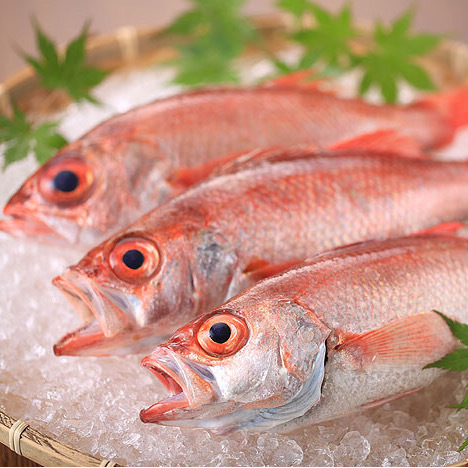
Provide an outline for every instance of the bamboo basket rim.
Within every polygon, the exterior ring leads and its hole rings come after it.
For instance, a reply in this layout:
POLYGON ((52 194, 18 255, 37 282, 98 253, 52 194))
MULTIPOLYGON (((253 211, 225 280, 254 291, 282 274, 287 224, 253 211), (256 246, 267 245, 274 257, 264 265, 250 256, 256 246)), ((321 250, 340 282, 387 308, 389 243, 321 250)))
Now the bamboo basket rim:
MULTIPOLYGON (((111 71, 121 69, 159 63, 173 54, 174 48, 169 39, 161 35, 163 28, 159 27, 137 28, 133 26, 124 26, 109 34, 92 36, 88 40, 86 48, 88 64, 97 64, 111 71)), ((81 452, 46 435, 28 425, 21 434, 20 454, 42 466, 119 466, 108 460, 104 460, 81 452)), ((468 75, 468 45, 454 40, 445 40, 430 57, 432 61, 441 61, 439 75, 436 80, 449 86, 467 81, 468 75)), ((27 66, 0 83, 0 113, 9 112, 11 97, 21 107, 36 90, 39 81, 32 67, 27 66)), ((277 47, 285 41, 279 37, 288 25, 287 17, 279 13, 252 17, 255 26, 264 38, 272 41, 277 47)), ((14 450, 9 443, 10 429, 18 421, 0 408, 0 443, 14 450)), ((449 466, 468 467, 468 459, 449 466)), ((42 89, 42 96, 53 93, 42 89)))

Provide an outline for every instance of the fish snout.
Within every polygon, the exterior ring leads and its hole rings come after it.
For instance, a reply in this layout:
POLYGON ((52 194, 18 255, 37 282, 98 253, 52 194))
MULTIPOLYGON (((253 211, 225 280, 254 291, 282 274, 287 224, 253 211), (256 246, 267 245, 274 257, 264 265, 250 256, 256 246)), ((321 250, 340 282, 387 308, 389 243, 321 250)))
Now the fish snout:
POLYGON ((183 348, 189 346, 196 338, 192 327, 183 327, 178 330, 171 336, 170 341, 166 345, 166 347, 171 349, 177 352, 178 348, 183 348))
POLYGON ((29 213, 30 210, 27 208, 26 203, 30 198, 30 195, 26 193, 24 189, 20 189, 19 191, 12 196, 5 206, 3 210, 4 215, 9 216, 15 217, 19 217, 24 216, 29 213))

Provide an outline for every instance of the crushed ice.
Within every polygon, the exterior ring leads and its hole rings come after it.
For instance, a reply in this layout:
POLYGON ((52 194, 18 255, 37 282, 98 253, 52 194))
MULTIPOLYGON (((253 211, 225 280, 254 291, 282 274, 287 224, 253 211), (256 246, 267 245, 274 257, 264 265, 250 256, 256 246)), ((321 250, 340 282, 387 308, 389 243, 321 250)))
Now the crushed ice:
MULTIPOLYGON (((205 431, 144 425, 139 420, 139 409, 167 395, 161 385, 146 371, 139 366, 139 357, 113 358, 91 358, 53 357, 52 344, 66 332, 77 327, 79 320, 60 293, 51 286, 50 280, 67 265, 78 260, 84 254, 76 249, 56 248, 11 239, 0 232, 0 405, 6 412, 78 450, 122 464, 139 465, 229 465, 274 466, 321 465, 326 466, 377 465, 388 466, 411 465, 439 466, 454 463, 464 457, 455 451, 467 434, 466 414, 446 407, 461 400, 468 381, 467 376, 447 375, 419 393, 357 415, 298 430, 288 435, 236 433, 225 437, 213 436, 205 431)), ((171 71, 152 68, 142 71, 129 71, 112 75, 96 89, 96 97, 105 104, 101 108, 88 103, 71 105, 62 115, 61 131, 72 141, 112 114, 178 91, 176 87, 168 85, 171 71)), ((35 167, 32 159, 13 165, 0 176, 0 207, 35 167)), ((267 63, 260 61, 249 64, 247 78, 254 80, 270 72, 267 63)), ((342 92, 348 94, 355 76, 340 81, 342 92)), ((452 157, 465 147, 460 136, 451 152, 446 152, 452 157)))

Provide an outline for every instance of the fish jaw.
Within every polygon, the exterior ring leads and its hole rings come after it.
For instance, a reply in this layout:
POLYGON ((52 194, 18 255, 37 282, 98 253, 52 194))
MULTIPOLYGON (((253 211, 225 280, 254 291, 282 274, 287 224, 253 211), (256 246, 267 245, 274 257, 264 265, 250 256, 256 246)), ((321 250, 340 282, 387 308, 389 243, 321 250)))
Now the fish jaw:
POLYGON ((215 401, 219 399, 219 391, 215 378, 208 368, 196 365, 179 356, 164 346, 159 346, 152 354, 144 358, 141 363, 143 367, 148 368, 172 395, 162 400, 140 412, 140 419, 145 423, 153 423, 165 425, 171 425, 171 421, 177 421, 177 425, 190 425, 190 419, 204 418, 208 415, 223 414, 232 411, 234 405, 230 402, 224 402, 220 404, 215 401))
MULTIPOLYGON (((34 239, 42 243, 59 245, 75 244, 80 243, 83 229, 77 224, 69 219, 43 215, 27 204, 23 203, 24 197, 17 193, 10 200, 4 208, 3 212, 8 218, 0 220, 0 230, 16 238, 25 239, 34 239)), ((96 233, 93 231, 88 237, 96 238, 96 233)))
POLYGON ((51 240, 58 240, 63 241, 64 239, 46 225, 38 220, 34 219, 26 219, 17 216, 7 219, 0 220, 0 231, 4 232, 16 238, 40 238, 40 240, 51 238, 51 240))
POLYGON ((53 348, 55 356, 106 356, 119 355, 124 356, 133 353, 142 353, 149 349, 153 348, 164 339, 158 336, 151 336, 144 335, 138 331, 132 332, 125 331, 117 334, 110 338, 105 336, 96 320, 94 320, 86 325, 66 335, 55 344, 53 348))
POLYGON ((28 207, 28 203, 31 198, 31 183, 26 183, 19 191, 12 196, 5 206, 3 210, 4 215, 9 219, 0 220, 0 230, 18 238, 39 238, 40 240, 44 238, 52 238, 52 240, 64 240, 63 237, 53 230, 47 223, 42 220, 33 212, 28 207))
POLYGON ((45 222, 25 208, 23 205, 16 201, 16 194, 5 206, 3 211, 7 219, 0 220, 0 230, 16 238, 35 238, 44 241, 59 241, 64 242, 66 239, 52 228, 45 222))
POLYGON ((94 347, 102 342, 106 338, 99 325, 94 319, 92 321, 80 328, 64 336, 58 343, 54 345, 53 349, 55 356, 70 355, 70 356, 77 355, 81 355, 85 354, 87 348, 94 347))
POLYGON ((139 335, 138 330, 131 314, 131 304, 126 296, 118 291, 111 291, 99 286, 91 279, 70 268, 53 280, 53 284, 61 290, 83 321, 85 326, 80 328, 73 332, 66 335, 56 344, 55 349, 56 354, 61 355, 67 354, 80 355, 85 354, 92 355, 93 343, 97 347, 96 352, 101 355, 98 349, 102 347, 102 342, 106 341, 108 346, 113 344, 117 346, 124 341, 130 341, 148 337, 139 335), (81 345, 84 353, 79 353, 81 345), (96 327, 100 328, 99 333, 96 327))

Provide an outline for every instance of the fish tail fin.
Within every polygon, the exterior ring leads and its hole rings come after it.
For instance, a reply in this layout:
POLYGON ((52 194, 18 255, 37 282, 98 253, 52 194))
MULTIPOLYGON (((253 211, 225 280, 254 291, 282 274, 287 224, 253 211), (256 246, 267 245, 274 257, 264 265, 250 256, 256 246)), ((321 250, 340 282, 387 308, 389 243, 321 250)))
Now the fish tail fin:
POLYGON ((468 124, 468 84, 467 84, 451 90, 429 96, 420 101, 418 104, 427 105, 434 108, 446 118, 452 130, 454 131, 460 127, 467 126, 468 124))

